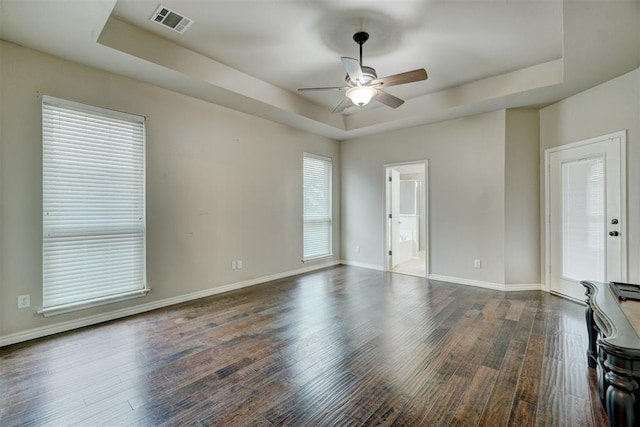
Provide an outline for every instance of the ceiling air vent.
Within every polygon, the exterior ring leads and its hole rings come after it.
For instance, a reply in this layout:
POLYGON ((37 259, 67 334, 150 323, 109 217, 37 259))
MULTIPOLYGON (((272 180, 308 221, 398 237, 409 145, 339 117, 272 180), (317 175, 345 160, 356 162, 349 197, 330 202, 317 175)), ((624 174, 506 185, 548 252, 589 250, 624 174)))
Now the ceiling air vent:
POLYGON ((183 16, 168 8, 164 6, 160 5, 151 17, 150 20, 155 22, 161 25, 169 28, 181 34, 183 34, 186 30, 193 22, 193 20, 183 16))

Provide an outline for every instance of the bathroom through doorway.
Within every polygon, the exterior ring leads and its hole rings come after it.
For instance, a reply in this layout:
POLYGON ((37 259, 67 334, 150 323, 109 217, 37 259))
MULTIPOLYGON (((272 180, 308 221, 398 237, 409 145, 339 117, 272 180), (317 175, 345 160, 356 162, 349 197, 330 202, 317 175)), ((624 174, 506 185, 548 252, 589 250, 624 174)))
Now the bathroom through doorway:
POLYGON ((427 277, 428 269, 427 194, 427 161, 422 161, 397 164, 385 165, 386 197, 386 246, 386 271, 422 277, 427 277))

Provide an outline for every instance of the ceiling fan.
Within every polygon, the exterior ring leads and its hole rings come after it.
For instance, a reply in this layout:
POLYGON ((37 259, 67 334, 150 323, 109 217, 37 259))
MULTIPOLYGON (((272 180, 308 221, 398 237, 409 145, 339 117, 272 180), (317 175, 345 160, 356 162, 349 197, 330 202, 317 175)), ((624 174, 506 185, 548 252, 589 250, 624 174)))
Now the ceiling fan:
POLYGON ((385 77, 378 78, 374 68, 362 65, 362 58, 363 44, 369 39, 369 34, 365 32, 354 33, 353 39, 359 46, 360 60, 347 57, 340 57, 347 74, 345 78, 347 86, 304 88, 297 89, 300 91, 313 91, 336 90, 345 91, 345 98, 334 108, 333 113, 340 113, 349 106, 364 106, 374 99, 392 108, 398 108, 405 101, 381 90, 387 87, 419 81, 427 79, 427 71, 422 68, 385 77))

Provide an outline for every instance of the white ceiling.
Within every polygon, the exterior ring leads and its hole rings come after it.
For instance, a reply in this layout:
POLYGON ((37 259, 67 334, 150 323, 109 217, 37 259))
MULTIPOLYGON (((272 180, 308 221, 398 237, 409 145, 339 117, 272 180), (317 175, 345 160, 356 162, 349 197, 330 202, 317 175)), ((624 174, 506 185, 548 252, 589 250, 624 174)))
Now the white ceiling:
POLYGON ((0 38, 5 40, 174 90, 185 94, 336 139, 344 139, 503 108, 543 106, 640 67, 640 0, 199 0, 0 0, 0 38), (387 91, 408 101, 396 110, 373 102, 365 108, 352 107, 337 116, 330 111, 341 100, 342 92, 296 92, 297 87, 341 86, 345 75, 339 56, 358 57, 358 47, 351 37, 357 30, 370 32, 370 39, 364 46, 364 64, 375 67, 380 77, 418 68, 426 68, 429 80, 391 88, 387 91), (182 36, 149 20, 160 3, 196 21, 182 36))

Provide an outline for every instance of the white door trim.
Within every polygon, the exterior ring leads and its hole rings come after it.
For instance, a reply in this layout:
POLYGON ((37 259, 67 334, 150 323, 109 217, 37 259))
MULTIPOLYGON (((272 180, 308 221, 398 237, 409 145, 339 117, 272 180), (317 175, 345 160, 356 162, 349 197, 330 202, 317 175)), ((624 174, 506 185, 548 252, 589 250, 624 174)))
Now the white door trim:
POLYGON ((609 140, 619 139, 620 145, 620 216, 621 258, 621 272, 623 281, 627 281, 627 211, 626 204, 627 200, 626 183, 626 135, 627 131, 624 130, 568 144, 545 149, 544 154, 544 223, 545 235, 544 274, 545 282, 541 288, 547 292, 551 292, 550 287, 551 282, 550 265, 550 259, 551 253, 550 244, 550 202, 551 192, 549 174, 550 176, 550 157, 551 153, 575 148, 591 144, 609 140))
POLYGON ((429 278, 430 270, 430 249, 429 230, 430 226, 429 207, 429 181, 428 160, 416 160, 397 163, 393 163, 383 164, 383 169, 382 173, 383 181, 383 194, 384 194, 382 206, 384 230, 385 230, 384 237, 383 257, 384 261, 383 265, 385 273, 390 271, 388 251, 390 246, 389 236, 388 213, 389 208, 388 201, 388 188, 387 169, 399 166, 418 164, 423 164, 425 173, 423 191, 422 204, 421 209, 425 212, 426 218, 425 235, 420 237, 425 239, 425 276, 429 278))

